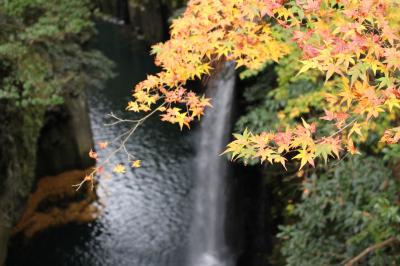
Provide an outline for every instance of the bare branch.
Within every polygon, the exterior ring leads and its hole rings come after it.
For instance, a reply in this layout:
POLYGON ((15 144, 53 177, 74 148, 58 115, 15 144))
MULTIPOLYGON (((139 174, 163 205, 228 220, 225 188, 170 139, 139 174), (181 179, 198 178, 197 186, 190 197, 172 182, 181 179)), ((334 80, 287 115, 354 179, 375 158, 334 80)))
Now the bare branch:
POLYGON ((116 121, 111 123, 103 124, 106 126, 112 126, 117 124, 126 122, 127 123, 136 123, 140 121, 140 119, 136 120, 122 119, 118 117, 113 113, 111 112, 112 113, 105 115, 108 117, 115 119, 116 121))
POLYGON ((373 245, 367 248, 360 253, 360 254, 353 258, 348 261, 349 262, 344 263, 344 266, 352 266, 364 257, 370 253, 378 249, 380 249, 384 247, 393 243, 394 242, 398 241, 397 238, 393 237, 390 238, 384 241, 373 245))
POLYGON ((95 167, 93 171, 88 175, 78 184, 73 185, 73 187, 77 187, 76 190, 79 190, 86 181, 91 181, 91 187, 93 190, 93 182, 95 174, 99 171, 99 169, 103 167, 108 164, 111 158, 115 156, 119 151, 123 150, 128 156, 128 160, 131 158, 135 158, 135 156, 128 152, 126 147, 126 143, 130 138, 139 126, 148 118, 158 111, 160 107, 164 106, 166 103, 164 102, 159 106, 149 113, 138 120, 134 120, 122 119, 111 113, 108 116, 113 118, 117 121, 107 125, 113 125, 126 122, 135 124, 130 129, 123 133, 118 136, 110 142, 115 142, 122 138, 122 140, 117 148, 107 155, 107 157, 103 160, 99 166, 95 167))

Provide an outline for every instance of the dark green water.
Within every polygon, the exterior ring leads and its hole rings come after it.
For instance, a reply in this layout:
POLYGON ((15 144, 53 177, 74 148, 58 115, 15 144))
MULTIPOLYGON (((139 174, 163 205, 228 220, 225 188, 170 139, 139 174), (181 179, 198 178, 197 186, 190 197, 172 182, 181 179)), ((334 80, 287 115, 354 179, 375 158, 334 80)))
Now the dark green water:
MULTIPOLYGON (((157 116, 144 123, 127 145, 128 149, 142 160, 142 168, 131 170, 127 164, 128 173, 121 175, 115 175, 110 179, 100 179, 98 190, 101 200, 106 205, 103 214, 97 221, 84 225, 70 225, 59 228, 50 229, 38 235, 21 246, 11 248, 7 265, 73 266, 78 265, 90 266, 99 265, 122 266, 126 265, 141 266, 179 266, 185 264, 192 207, 191 195, 193 185, 195 132, 191 131, 180 132, 178 127, 161 122, 157 116)), ((129 126, 124 124, 113 127, 103 127, 105 114, 112 112, 121 115, 128 101, 131 90, 136 83, 145 78, 147 72, 156 72, 148 53, 148 49, 143 42, 126 37, 117 26, 101 23, 99 27, 99 35, 94 45, 117 64, 116 72, 118 76, 109 82, 104 90, 89 91, 89 100, 90 112, 95 141, 110 140, 127 130, 129 126)), ((112 163, 127 163, 126 154, 121 154, 114 159, 112 163)))

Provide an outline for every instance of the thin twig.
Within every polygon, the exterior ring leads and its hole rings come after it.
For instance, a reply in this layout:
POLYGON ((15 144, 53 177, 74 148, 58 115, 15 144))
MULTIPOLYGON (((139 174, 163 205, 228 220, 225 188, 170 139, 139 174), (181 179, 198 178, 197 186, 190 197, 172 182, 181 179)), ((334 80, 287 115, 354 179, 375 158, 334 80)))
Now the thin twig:
POLYGON ((113 113, 111 112, 112 113, 105 115, 108 117, 115 119, 116 121, 111 123, 103 124, 106 126, 111 126, 121 123, 136 123, 140 121, 140 119, 136 120, 124 119, 122 119, 118 117, 113 113))
POLYGON ((380 249, 399 240, 396 239, 398 238, 392 237, 384 241, 373 245, 369 247, 364 250, 359 254, 355 257, 344 263, 344 266, 352 266, 364 257, 370 253, 378 249, 380 249))
POLYGON ((344 155, 333 164, 332 163, 331 168, 334 167, 335 167, 348 156, 349 153, 347 151, 344 155))
POLYGON ((104 166, 114 155, 122 149, 124 148, 124 146, 131 136, 142 123, 148 118, 156 112, 157 112, 159 108, 163 106, 166 103, 164 103, 159 106, 159 107, 156 108, 151 112, 145 116, 137 120, 137 121, 134 127, 127 131, 127 135, 122 141, 119 147, 109 154, 100 166, 104 166))
POLYGON ((128 156, 128 160, 131 158, 136 158, 132 154, 128 152, 125 145, 132 135, 143 122, 159 110, 159 108, 165 105, 165 102, 156 108, 151 112, 143 117, 137 120, 132 120, 122 119, 114 115, 112 112, 109 116, 117 120, 117 122, 112 123, 108 125, 113 125, 124 122, 135 123, 135 125, 127 131, 116 137, 112 142, 114 142, 123 137, 123 139, 117 148, 110 153, 106 157, 99 166, 95 167, 93 171, 83 179, 80 183, 73 185, 73 187, 77 187, 78 191, 84 183, 88 181, 92 182, 91 188, 93 189, 93 180, 95 175, 99 168, 104 167, 109 161, 117 153, 123 149, 128 156))
POLYGON ((355 118, 347 124, 335 132, 330 135, 329 138, 331 138, 342 132, 344 130, 353 124, 359 119, 357 117, 355 118))

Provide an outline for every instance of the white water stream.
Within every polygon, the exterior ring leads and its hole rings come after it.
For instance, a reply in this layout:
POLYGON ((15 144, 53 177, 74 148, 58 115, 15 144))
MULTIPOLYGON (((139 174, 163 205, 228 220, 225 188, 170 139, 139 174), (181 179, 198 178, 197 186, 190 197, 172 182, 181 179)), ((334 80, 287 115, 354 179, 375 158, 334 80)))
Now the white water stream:
POLYGON ((211 98, 213 107, 208 109, 202 119, 200 133, 200 140, 197 158, 197 175, 195 191, 195 199, 193 219, 190 237, 189 266, 229 266, 229 254, 225 239, 225 225, 226 199, 225 195, 226 189, 226 180, 228 173, 228 162, 225 156, 218 156, 224 150, 229 139, 231 127, 231 118, 234 95, 235 79, 235 72, 233 66, 226 64, 218 75, 211 79, 207 87, 206 95, 211 98))

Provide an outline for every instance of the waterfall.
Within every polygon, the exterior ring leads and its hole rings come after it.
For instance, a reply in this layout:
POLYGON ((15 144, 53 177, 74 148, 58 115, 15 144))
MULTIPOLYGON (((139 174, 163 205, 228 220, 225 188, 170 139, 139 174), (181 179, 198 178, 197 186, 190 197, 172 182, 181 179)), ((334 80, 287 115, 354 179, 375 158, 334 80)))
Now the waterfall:
POLYGON ((228 162, 226 157, 218 155, 224 150, 226 145, 229 140, 231 125, 232 102, 234 97, 235 77, 234 66, 226 64, 221 71, 213 78, 210 81, 207 87, 206 95, 212 99, 213 108, 208 108, 201 122, 200 137, 197 159, 196 161, 197 165, 196 182, 194 200, 195 199, 193 220, 191 230, 189 250, 189 266, 226 266, 230 265, 227 247, 225 241, 225 230, 224 225, 225 221, 226 201, 225 193, 226 189, 226 180, 228 173, 228 162))

